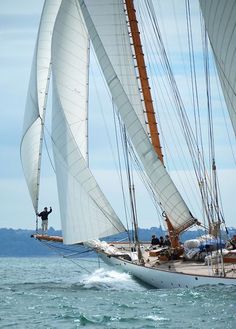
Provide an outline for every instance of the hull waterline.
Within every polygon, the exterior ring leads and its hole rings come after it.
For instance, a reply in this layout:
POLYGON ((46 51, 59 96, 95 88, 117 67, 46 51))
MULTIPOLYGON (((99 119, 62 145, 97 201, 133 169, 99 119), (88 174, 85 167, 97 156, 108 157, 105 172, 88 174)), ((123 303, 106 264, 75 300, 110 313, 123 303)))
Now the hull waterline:
POLYGON ((214 276, 208 275, 202 275, 196 274, 196 275, 177 272, 171 270, 164 270, 156 268, 152 268, 144 266, 122 259, 118 257, 111 256, 104 253, 99 253, 99 255, 106 264, 114 266, 115 268, 129 273, 136 278, 149 285, 156 288, 191 288, 200 286, 205 285, 215 285, 219 284, 228 285, 236 285, 236 278, 214 276))

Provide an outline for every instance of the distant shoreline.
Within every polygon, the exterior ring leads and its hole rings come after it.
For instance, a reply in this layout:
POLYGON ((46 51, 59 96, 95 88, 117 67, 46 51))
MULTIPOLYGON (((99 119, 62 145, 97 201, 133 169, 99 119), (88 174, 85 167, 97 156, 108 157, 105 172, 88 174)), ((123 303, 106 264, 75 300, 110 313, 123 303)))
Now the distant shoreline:
MULTIPOLYGON (((75 252, 81 257, 85 258, 89 258, 94 257, 91 251, 87 250, 87 252, 83 247, 75 246, 63 246, 60 250, 55 250, 47 247, 45 243, 41 243, 30 236, 36 232, 31 230, 0 228, 0 258, 5 258, 34 257, 40 258, 47 257, 59 257, 58 252, 68 254, 75 252)), ((149 229, 140 229, 139 234, 140 240, 145 241, 150 241, 153 234, 159 236, 167 234, 161 227, 153 227, 149 229)), ((195 231, 188 231, 184 233, 181 238, 182 242, 189 239, 193 239, 206 233, 202 230, 197 230, 195 231)), ((117 241, 122 240, 126 237, 126 233, 121 233, 117 235, 105 240, 110 241, 117 241)), ((48 232, 49 235, 55 235, 62 236, 61 231, 55 230, 51 227, 48 232)), ((236 228, 228 228, 229 236, 236 234, 236 228)))

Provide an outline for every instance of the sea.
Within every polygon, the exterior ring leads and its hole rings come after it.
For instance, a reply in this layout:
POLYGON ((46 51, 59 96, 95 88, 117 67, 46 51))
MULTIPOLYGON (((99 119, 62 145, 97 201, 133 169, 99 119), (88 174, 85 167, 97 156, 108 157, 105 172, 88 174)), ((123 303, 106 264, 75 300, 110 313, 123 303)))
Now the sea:
POLYGON ((80 328, 117 328, 132 329, 167 328, 175 329, 196 328, 218 329, 227 328, 236 329, 236 287, 230 286, 207 286, 191 289, 154 289, 141 283, 128 274, 116 271, 95 258, 77 260, 58 257, 50 257, 46 258, 0 258, 0 328, 19 328, 23 329, 30 328, 61 328, 65 329, 80 328))

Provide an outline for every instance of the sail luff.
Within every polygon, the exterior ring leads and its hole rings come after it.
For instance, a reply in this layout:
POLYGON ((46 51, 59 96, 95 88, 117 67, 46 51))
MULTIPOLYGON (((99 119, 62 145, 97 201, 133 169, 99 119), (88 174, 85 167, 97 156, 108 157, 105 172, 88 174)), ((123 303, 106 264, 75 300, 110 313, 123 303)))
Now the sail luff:
MULTIPOLYGON (((85 22, 99 62, 111 93, 118 112, 126 127, 128 135, 151 182, 154 190, 158 197, 160 205, 165 211, 170 219, 175 230, 179 230, 183 227, 188 226, 195 223, 195 220, 178 191, 163 165, 161 161, 158 158, 148 137, 144 130, 142 125, 123 87, 121 82, 114 69, 94 23, 86 4, 87 1, 80 0, 79 2, 83 13, 85 22)), ((119 2, 112 0, 105 3, 117 3, 119 2)))
POLYGON ((23 170, 34 209, 37 213, 38 205, 41 160, 43 133, 43 128, 49 83, 50 70, 51 52, 51 38, 54 24, 61 0, 46 0, 44 4, 39 27, 32 65, 29 85, 25 111, 23 134, 21 142, 21 159, 23 170))
MULTIPOLYGON (((42 157, 43 140, 44 136, 44 129, 46 113, 46 107, 48 96, 49 87, 50 83, 51 71, 51 62, 48 69, 48 73, 47 80, 45 90, 45 95, 44 99, 42 116, 39 117, 39 118, 41 122, 41 131, 39 145, 39 146, 38 167, 37 167, 36 190, 36 199, 35 208, 36 214, 38 211, 39 194, 40 184, 40 177, 42 157)), ((37 229, 39 228, 37 227, 36 227, 37 229)))

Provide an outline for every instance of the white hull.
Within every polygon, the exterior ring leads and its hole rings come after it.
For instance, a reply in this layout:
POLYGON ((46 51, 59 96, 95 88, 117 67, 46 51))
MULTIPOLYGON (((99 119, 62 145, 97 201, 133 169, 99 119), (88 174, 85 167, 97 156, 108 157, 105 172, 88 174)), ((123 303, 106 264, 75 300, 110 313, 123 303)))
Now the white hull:
POLYGON ((200 286, 205 285, 215 285, 219 284, 230 285, 236 285, 236 278, 212 276, 211 275, 187 274, 178 272, 174 272, 170 270, 164 270, 157 268, 153 268, 147 267, 130 262, 117 257, 111 256, 104 253, 99 253, 99 255, 105 263, 106 263, 122 270, 123 271, 128 272, 141 281, 150 285, 156 288, 191 288, 200 286))

